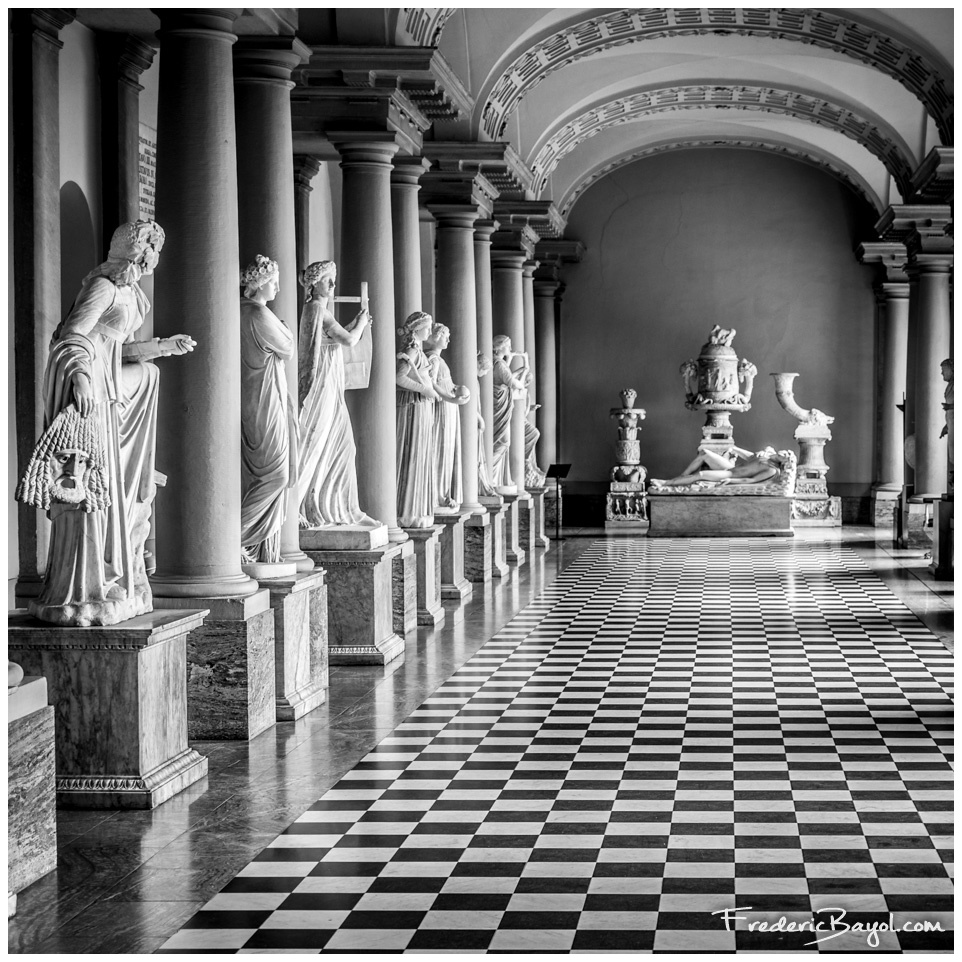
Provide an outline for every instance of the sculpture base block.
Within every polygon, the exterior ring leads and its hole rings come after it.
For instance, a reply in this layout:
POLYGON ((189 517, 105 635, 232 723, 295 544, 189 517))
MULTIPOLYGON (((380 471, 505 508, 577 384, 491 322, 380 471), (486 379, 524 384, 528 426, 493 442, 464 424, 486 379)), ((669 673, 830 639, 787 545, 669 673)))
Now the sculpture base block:
POLYGON ((826 497, 817 499, 793 499, 792 506, 792 527, 842 527, 841 497, 826 497))
POLYGON ((155 598, 155 607, 173 610, 202 603, 210 612, 205 624, 190 633, 187 643, 188 676, 187 681, 187 711, 188 733, 191 740, 250 740, 273 726, 276 720, 275 683, 274 619, 268 589, 262 588, 246 598, 155 598))
POLYGON ((55 712, 56 778, 57 803, 62 807, 109 809, 151 809, 207 775, 207 759, 188 747, 187 652, 190 634, 202 628, 207 611, 194 609, 176 611, 154 611, 115 626, 65 629, 42 624, 18 609, 9 616, 9 655, 30 674, 46 678, 55 712))
POLYGON ((936 581, 954 581, 954 495, 943 495, 942 500, 934 503, 934 532, 931 570, 936 581))
POLYGON ((672 494, 666 495, 649 494, 649 512, 650 518, 649 537, 794 537, 791 525, 791 497, 755 497, 744 495, 727 497, 672 494))
POLYGON ((424 528, 403 528, 414 544, 417 567, 417 626, 434 628, 440 626, 445 621, 445 612, 441 603, 441 562, 440 537, 444 525, 434 525, 424 528))
POLYGON ((516 493, 503 495, 505 503, 505 561, 509 567, 519 567, 524 564, 527 556, 524 545, 520 536, 520 510, 519 501, 521 496, 516 493))
POLYGON ((56 815, 54 707, 47 705, 47 687, 44 678, 25 677, 17 690, 8 696, 8 900, 12 898, 15 911, 15 895, 57 867, 57 834, 56 815))
POLYGON ((872 522, 872 527, 891 529, 895 523, 896 515, 899 505, 900 489, 891 490, 881 489, 872 490, 871 498, 872 522))
POLYGON ((527 491, 532 500, 532 509, 529 513, 530 522, 533 526, 533 533, 530 537, 535 548, 549 548, 551 543, 545 531, 546 511, 546 487, 527 487, 527 491))
POLYGON ((487 507, 484 515, 469 517, 465 524, 464 535, 464 574, 469 582, 485 584, 492 579, 492 562, 493 550, 491 544, 494 528, 490 511, 487 507))
POLYGON ((473 516, 468 512, 454 514, 441 514, 435 516, 436 523, 442 527, 440 543, 441 559, 441 582, 440 595, 445 608, 450 612, 452 608, 458 608, 471 598, 473 591, 472 584, 465 578, 465 523, 473 516))
POLYGON ((258 581, 262 580, 289 577, 297 573, 297 562, 264 563, 260 562, 242 563, 241 568, 247 576, 258 581))
POLYGON ((507 576, 509 571, 506 554, 507 546, 506 534, 507 520, 507 507, 502 496, 497 496, 489 498, 483 497, 479 499, 485 508, 489 516, 492 529, 491 540, 491 578, 496 579, 501 579, 507 576))
POLYGON ((391 545, 367 550, 312 550, 307 552, 313 561, 325 569, 328 592, 329 661, 331 665, 383 665, 404 655, 404 641, 394 630, 392 599, 392 561, 401 545, 391 545))
POLYGON ((342 525, 319 528, 302 528, 299 533, 299 542, 302 550, 369 550, 388 545, 388 529, 385 524, 374 526, 342 525))
POLYGON ((327 615, 327 589, 324 569, 315 569, 309 572, 286 578, 267 580, 261 584, 270 591, 270 604, 274 614, 276 720, 281 721, 294 721, 325 702, 328 688, 327 615), (323 610, 323 620, 318 622, 319 612, 323 610))
POLYGON ((410 632, 417 630, 417 564, 413 542, 408 540, 395 546, 392 558, 392 599, 394 631, 401 636, 405 636, 410 632))

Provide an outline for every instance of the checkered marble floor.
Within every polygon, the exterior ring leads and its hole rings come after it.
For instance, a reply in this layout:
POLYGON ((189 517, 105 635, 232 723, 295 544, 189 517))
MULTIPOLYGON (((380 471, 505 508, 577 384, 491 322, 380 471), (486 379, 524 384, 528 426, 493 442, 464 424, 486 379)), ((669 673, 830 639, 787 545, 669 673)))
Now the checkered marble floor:
POLYGON ((653 541, 623 539, 597 542, 204 907, 161 952, 698 951, 947 951, 951 949, 951 669, 949 653, 853 552, 836 544, 758 539, 653 541), (874 946, 858 925, 902 926, 938 922, 945 931, 880 931, 874 946), (761 923, 790 926, 822 920, 822 931, 765 931, 761 923), (736 921, 711 913, 738 908, 736 921))

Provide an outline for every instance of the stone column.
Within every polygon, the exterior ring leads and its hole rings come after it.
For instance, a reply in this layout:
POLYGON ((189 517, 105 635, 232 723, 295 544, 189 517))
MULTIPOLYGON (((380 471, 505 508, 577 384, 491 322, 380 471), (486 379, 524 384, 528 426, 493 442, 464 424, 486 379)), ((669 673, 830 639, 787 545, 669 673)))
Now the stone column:
POLYGON ((394 255, 394 277, 395 327, 400 326, 412 312, 424 309, 422 302, 419 208, 418 204, 419 180, 430 164, 419 157, 395 158, 390 181, 394 255))
POLYGON ((349 397, 357 447, 357 469, 360 506, 367 514, 387 524, 390 541, 401 542, 407 537, 398 525, 396 507, 396 465, 395 300, 390 181, 392 159, 399 148, 390 134, 371 134, 369 140, 357 135, 330 133, 330 139, 340 155, 343 173, 341 249, 337 283, 343 295, 354 296, 363 280, 369 283, 373 349, 369 387, 349 397))
MULTIPOLYGON (((313 157, 305 155, 296 155, 294 159, 294 207, 296 262, 296 275, 298 279, 311 261, 310 256, 310 195, 312 191, 311 182, 320 170, 320 162, 313 157)), ((304 303, 305 292, 298 282, 297 289, 297 311, 298 323, 304 303)))
MULTIPOLYGON (((258 253, 277 260, 280 272, 280 289, 270 308, 294 332, 295 350, 285 365, 288 389, 296 407, 298 370, 297 345, 298 311, 294 187, 291 165, 293 146, 290 109, 291 71, 310 56, 310 49, 296 39, 275 37, 244 37, 234 48, 234 78, 235 112, 238 149, 237 156, 239 243, 239 268, 252 262, 258 253)), ((286 516, 281 535, 282 559, 296 564, 298 573, 311 571, 315 565, 299 547, 298 507, 295 490, 289 487, 286 516)))
MULTIPOLYGON (((12 42, 10 48, 13 95, 10 100, 12 143, 12 215, 14 236, 12 285, 16 320, 14 325, 15 413, 18 478, 22 473, 44 428, 43 380, 50 340, 61 313, 60 256, 60 218, 59 53, 63 45, 58 38, 59 31, 74 20, 73 12, 59 9, 19 9, 11 12, 12 42)), ((17 601, 39 595, 48 548, 49 524, 43 512, 18 503, 18 562, 17 601)))
POLYGON ((103 248, 106 253, 112 233, 118 225, 138 218, 140 213, 139 140, 139 93, 144 89, 137 80, 153 63, 154 48, 129 34, 99 33, 96 37, 101 85, 101 138, 103 209, 103 248))
POLYGON ((536 316, 535 310, 534 277, 535 272, 539 265, 538 260, 526 260, 523 266, 522 288, 523 292, 524 336, 525 350, 528 355, 532 377, 529 387, 529 403, 539 403, 541 394, 537 373, 536 316))
MULTIPOLYGON (((496 221, 486 219, 474 221, 474 248, 478 351, 492 358, 493 319, 492 299, 491 238, 498 226, 496 221)), ((485 458, 488 465, 492 464, 493 386, 491 374, 481 380, 479 396, 480 414, 486 426, 484 440, 485 458)))
POLYGON ((541 433, 537 445, 538 463, 544 470, 557 461, 557 413, 558 407, 556 361, 556 299, 560 283, 555 279, 541 279, 536 274, 534 282, 535 315, 536 377, 538 388, 538 402, 541 406, 537 412, 536 424, 541 433))

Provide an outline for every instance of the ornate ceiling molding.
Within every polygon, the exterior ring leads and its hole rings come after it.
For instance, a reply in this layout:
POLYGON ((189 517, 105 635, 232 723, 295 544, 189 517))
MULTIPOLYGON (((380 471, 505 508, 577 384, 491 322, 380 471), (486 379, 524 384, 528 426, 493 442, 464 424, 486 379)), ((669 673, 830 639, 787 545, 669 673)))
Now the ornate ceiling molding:
POLYGON ((403 29, 417 46, 437 46, 444 27, 448 19, 455 13, 457 8, 401 8, 399 22, 403 25, 403 29))
POLYGON ((697 138, 662 143, 632 152, 590 172, 569 191, 558 205, 561 216, 567 220, 574 205, 588 188, 615 170, 644 158, 679 149, 739 149, 760 151, 781 155, 821 170, 843 183, 880 214, 886 206, 873 189, 853 170, 831 162, 812 152, 778 143, 759 140, 697 138))
POLYGON ((543 191, 548 177, 563 157, 585 140, 610 127, 632 122, 650 115, 681 110, 717 107, 788 115, 835 130, 856 141, 879 159, 893 177, 903 197, 907 197, 911 187, 912 166, 900 147, 869 120, 842 106, 790 90, 745 85, 729 86, 698 85, 666 88, 639 92, 614 100, 585 112, 556 131, 540 150, 532 165, 537 193, 543 191))
POLYGON ((625 9, 573 23, 525 50, 501 75, 487 97, 481 113, 481 128, 492 139, 502 139, 509 114, 529 91, 553 72, 578 60, 621 46, 645 40, 684 35, 718 35, 731 34, 797 41, 842 53, 893 77, 916 96, 936 122, 944 145, 953 144, 953 99, 948 80, 926 56, 897 39, 871 27, 824 10, 801 9, 699 8, 639 8, 625 9))

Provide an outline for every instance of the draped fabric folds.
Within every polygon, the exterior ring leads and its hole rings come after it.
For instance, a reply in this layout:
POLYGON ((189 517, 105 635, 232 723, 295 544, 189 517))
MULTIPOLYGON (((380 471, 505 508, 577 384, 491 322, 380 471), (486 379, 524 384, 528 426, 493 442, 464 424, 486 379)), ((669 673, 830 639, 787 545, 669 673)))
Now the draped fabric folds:
POLYGON ((493 416, 492 463, 490 467, 491 483, 496 487, 513 485, 510 470, 511 417, 515 401, 512 388, 514 377, 507 363, 500 358, 495 358, 492 371, 494 412, 493 416))
MULTIPOLYGON (((397 502, 398 522, 401 527, 427 528, 432 525, 437 498, 437 473, 434 460, 434 402, 422 394, 402 388, 397 388, 397 502)), ((415 380, 430 381, 429 365, 423 352, 418 349, 413 359, 402 353, 398 355, 402 368, 406 362, 408 376, 415 380)))
MULTIPOLYGON (((461 473, 461 439, 460 406, 439 398, 434 404, 434 438, 437 496, 437 507, 458 510, 463 500, 463 489, 461 473)), ((448 364, 437 354, 431 353, 428 357, 432 379, 445 391, 453 392, 455 387, 448 364)))

